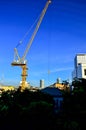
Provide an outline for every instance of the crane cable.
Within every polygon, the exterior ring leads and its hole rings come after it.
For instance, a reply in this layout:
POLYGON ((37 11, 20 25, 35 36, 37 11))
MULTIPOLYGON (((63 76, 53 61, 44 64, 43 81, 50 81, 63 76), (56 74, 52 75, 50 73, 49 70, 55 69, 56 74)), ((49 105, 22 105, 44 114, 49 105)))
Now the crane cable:
POLYGON ((40 14, 36 19, 34 23, 33 23, 29 29, 21 39, 16 46, 17 49, 22 43, 23 43, 25 39, 31 31, 37 22, 40 16, 40 14))
MULTIPOLYGON (((31 31, 37 22, 40 16, 39 14, 35 21, 31 26, 30 28, 21 39, 18 43, 15 48, 17 50, 18 47, 23 43, 25 39, 31 31)), ((16 52, 14 52, 14 61, 15 61, 17 54, 16 56, 16 52)))
POLYGON ((48 41, 48 72, 47 70, 48 78, 48 87, 50 84, 50 72, 51 74, 50 67, 50 43, 48 41))

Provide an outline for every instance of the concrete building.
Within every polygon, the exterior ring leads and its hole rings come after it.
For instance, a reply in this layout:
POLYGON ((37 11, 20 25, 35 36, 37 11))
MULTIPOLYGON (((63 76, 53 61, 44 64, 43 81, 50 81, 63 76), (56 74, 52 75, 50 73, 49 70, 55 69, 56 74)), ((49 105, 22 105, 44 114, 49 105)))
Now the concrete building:
POLYGON ((75 56, 74 63, 74 70, 72 74, 72 78, 74 79, 75 78, 85 78, 86 80, 86 54, 78 54, 75 56))
POLYGON ((5 91, 11 91, 15 90, 15 87, 11 86, 0 86, 0 92, 5 91))
MULTIPOLYGON (((25 83, 25 87, 29 89, 30 87, 30 83, 26 81, 25 83)), ((22 81, 20 81, 20 88, 22 85, 22 81)))
POLYGON ((44 80, 42 80, 44 79, 40 80, 40 87, 41 89, 44 88, 44 80))

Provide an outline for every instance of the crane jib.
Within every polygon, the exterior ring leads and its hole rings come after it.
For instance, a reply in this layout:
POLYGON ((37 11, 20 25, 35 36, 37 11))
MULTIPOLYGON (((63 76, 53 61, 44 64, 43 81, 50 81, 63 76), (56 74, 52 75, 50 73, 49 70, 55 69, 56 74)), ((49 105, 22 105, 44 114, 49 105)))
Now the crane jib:
POLYGON ((25 51, 23 56, 22 59, 21 57, 22 61, 24 61, 27 54, 29 50, 34 39, 38 30, 41 23, 46 12, 49 4, 51 3, 51 0, 48 0, 47 3, 46 3, 44 8, 43 11, 42 11, 37 24, 33 33, 30 39, 25 51))

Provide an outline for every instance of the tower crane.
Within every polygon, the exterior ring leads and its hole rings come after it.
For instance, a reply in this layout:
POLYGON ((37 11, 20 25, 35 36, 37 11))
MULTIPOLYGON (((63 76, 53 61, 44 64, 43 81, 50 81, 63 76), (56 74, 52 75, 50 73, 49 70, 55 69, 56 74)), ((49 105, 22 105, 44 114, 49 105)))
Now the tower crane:
POLYGON ((27 69, 27 63, 25 59, 28 52, 34 39, 39 28, 45 14, 49 5, 51 2, 51 0, 47 0, 47 1, 42 11, 38 21, 35 28, 29 41, 26 48, 22 57, 19 56, 17 48, 14 48, 15 57, 13 62, 10 64, 13 66, 20 66, 22 68, 22 72, 21 76, 22 76, 21 91, 22 91, 26 88, 25 84, 26 82, 26 78, 28 75, 27 76, 27 71, 28 67, 27 69))

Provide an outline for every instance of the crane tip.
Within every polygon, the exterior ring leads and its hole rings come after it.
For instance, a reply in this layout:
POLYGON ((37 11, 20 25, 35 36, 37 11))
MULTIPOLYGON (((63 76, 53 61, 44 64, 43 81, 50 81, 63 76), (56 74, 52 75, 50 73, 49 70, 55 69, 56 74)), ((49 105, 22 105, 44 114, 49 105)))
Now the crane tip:
POLYGON ((51 0, 48 0, 49 3, 51 3, 51 0))

